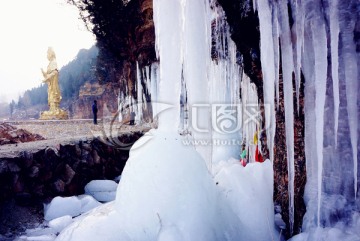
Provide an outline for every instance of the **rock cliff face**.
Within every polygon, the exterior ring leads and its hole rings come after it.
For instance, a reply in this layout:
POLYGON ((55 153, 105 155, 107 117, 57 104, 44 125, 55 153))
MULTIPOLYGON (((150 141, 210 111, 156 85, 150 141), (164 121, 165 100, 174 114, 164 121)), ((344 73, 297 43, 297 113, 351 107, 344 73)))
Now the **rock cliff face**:
POLYGON ((152 0, 139 0, 139 10, 140 18, 138 24, 135 28, 135 35, 136 45, 134 53, 135 53, 136 61, 138 61, 141 68, 142 67, 150 64, 156 59, 155 48, 155 31, 153 19, 153 4, 152 0))
POLYGON ((123 31, 127 34, 122 33, 116 37, 118 41, 122 42, 123 47, 118 47, 117 52, 123 52, 121 53, 114 53, 121 56, 115 59, 116 64, 110 63, 106 57, 103 61, 101 55, 110 50, 108 49, 104 50, 101 46, 101 40, 98 44, 100 49, 98 61, 100 60, 107 70, 106 76, 113 76, 106 81, 118 84, 121 92, 123 92, 125 96, 131 95, 135 99, 137 98, 136 89, 136 77, 137 63, 140 69, 156 61, 155 44, 155 31, 153 19, 153 5, 152 0, 131 0, 126 6, 126 11, 129 19, 124 20, 127 24, 123 31))
POLYGON ((129 36, 133 35, 133 38, 130 37, 128 42, 130 43, 131 53, 127 61, 123 65, 122 72, 122 76, 120 80, 120 88, 122 92, 126 95, 131 95, 137 100, 136 88, 135 86, 136 80, 137 62, 140 69, 151 64, 156 61, 155 44, 155 29, 153 19, 153 0, 135 0, 137 1, 132 1, 134 14, 138 15, 131 30, 132 34, 129 34, 129 36))
POLYGON ((70 104, 69 110, 70 114, 70 118, 75 119, 84 119, 93 118, 92 107, 93 101, 97 99, 98 111, 99 109, 98 116, 101 119, 104 115, 107 116, 116 113, 117 109, 117 101, 119 89, 118 84, 112 83, 105 84, 101 85, 97 83, 90 84, 92 83, 87 82, 80 89, 78 98, 70 104))

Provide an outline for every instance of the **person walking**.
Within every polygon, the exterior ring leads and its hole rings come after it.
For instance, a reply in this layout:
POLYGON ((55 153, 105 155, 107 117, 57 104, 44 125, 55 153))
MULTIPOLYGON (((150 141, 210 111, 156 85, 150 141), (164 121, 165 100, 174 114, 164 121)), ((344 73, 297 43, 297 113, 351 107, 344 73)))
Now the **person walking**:
POLYGON ((93 122, 96 126, 97 124, 97 114, 98 110, 97 106, 97 102, 95 99, 92 106, 93 118, 93 122))

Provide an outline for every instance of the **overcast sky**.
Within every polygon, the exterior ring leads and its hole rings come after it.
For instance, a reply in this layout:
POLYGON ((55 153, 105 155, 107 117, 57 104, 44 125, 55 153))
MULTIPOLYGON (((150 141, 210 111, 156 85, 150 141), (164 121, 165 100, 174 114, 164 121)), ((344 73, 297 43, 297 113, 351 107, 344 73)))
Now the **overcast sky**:
POLYGON ((10 101, 13 97, 16 101, 19 94, 30 88, 38 86, 41 82, 42 76, 40 68, 46 69, 48 63, 47 56, 47 50, 48 46, 52 46, 55 51, 59 68, 73 60, 79 50, 83 48, 89 49, 95 42, 95 38, 91 32, 87 31, 83 23, 79 18, 78 12, 76 8, 66 3, 66 0, 0 0, 0 7, 0 102, 5 101, 10 101))

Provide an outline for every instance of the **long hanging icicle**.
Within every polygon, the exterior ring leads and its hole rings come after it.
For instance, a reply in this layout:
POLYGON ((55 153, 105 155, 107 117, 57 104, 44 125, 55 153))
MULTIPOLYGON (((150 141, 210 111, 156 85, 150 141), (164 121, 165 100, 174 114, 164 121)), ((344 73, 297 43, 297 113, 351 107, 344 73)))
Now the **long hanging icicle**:
MULTIPOLYGON (((188 103, 191 109, 190 118, 192 121, 191 128, 192 134, 195 139, 211 139, 210 128, 210 113, 208 109, 199 107, 199 104, 209 103, 209 95, 208 78, 207 74, 208 70, 208 62, 210 59, 210 45, 209 41, 210 35, 206 26, 207 23, 206 8, 205 4, 200 1, 186 0, 182 0, 184 5, 184 36, 183 34, 184 42, 183 60, 184 68, 184 77, 188 93, 188 103), (207 131, 199 131, 200 128, 209 130, 207 131), (200 116, 198 112, 202 111, 200 116)), ((200 145, 195 148, 205 160, 209 170, 211 169, 211 162, 212 158, 211 151, 211 146, 200 145)))
POLYGON ((253 0, 253 7, 254 13, 257 9, 257 0, 253 0))
POLYGON ((180 122, 180 107, 179 103, 180 99, 180 89, 182 66, 182 54, 183 42, 178 40, 183 39, 182 32, 177 30, 183 26, 183 15, 180 1, 156 0, 154 3, 154 20, 156 36, 157 36, 161 33, 162 38, 156 38, 156 47, 157 57, 161 60, 161 64, 159 68, 159 86, 158 99, 159 103, 170 105, 172 108, 162 112, 159 116, 159 130, 164 131, 173 131, 177 130, 180 122), (165 12, 168 14, 158 14, 161 12, 165 12), (163 30, 167 28, 167 32, 163 30))
POLYGON ((136 115, 135 119, 137 123, 140 123, 142 121, 143 117, 143 106, 144 102, 142 98, 143 93, 143 89, 141 83, 142 79, 141 70, 139 66, 138 62, 136 63, 137 69, 137 81, 136 86, 137 96, 137 100, 136 107, 134 108, 136 115))
POLYGON ((305 144, 305 154, 306 166, 307 186, 304 195, 304 200, 307 207, 307 212, 304 217, 303 222, 303 228, 305 231, 315 226, 317 221, 314 217, 318 208, 316 200, 318 183, 317 182, 317 160, 316 137, 315 100, 315 78, 314 74, 315 64, 314 53, 313 38, 311 31, 310 25, 307 21, 304 31, 304 37, 303 41, 304 45, 304 53, 302 56, 302 68, 305 80, 304 93, 304 115, 305 124, 304 122, 305 136, 304 140, 305 144))
POLYGON ((296 0, 294 3, 295 6, 293 7, 294 11, 294 15, 293 16, 295 20, 295 29, 293 26, 294 34, 296 36, 295 41, 294 62, 295 72, 296 94, 297 100, 297 113, 299 113, 300 104, 300 100, 299 95, 300 95, 301 75, 301 60, 303 45, 303 37, 302 37, 304 33, 304 16, 303 11, 304 13, 303 6, 301 0, 296 0))
POLYGON ((276 101, 277 111, 279 108, 279 98, 280 94, 279 85, 279 70, 280 60, 279 53, 280 55, 279 42, 279 29, 278 14, 278 10, 275 6, 272 10, 273 10, 272 18, 273 32, 274 55, 274 61, 275 67, 274 65, 275 71, 275 85, 276 101))
POLYGON ((316 133, 317 158, 318 164, 318 206, 317 225, 320 226, 320 209, 321 205, 322 185, 323 163, 323 147, 324 125, 325 100, 326 94, 327 67, 327 42, 326 37, 325 26, 322 18, 318 18, 313 20, 311 27, 313 38, 314 51, 316 67, 314 73, 315 71, 315 87, 316 91, 315 102, 316 133))
POLYGON ((355 45, 353 41, 354 37, 353 33, 354 27, 355 22, 350 20, 350 22, 344 30, 342 34, 343 50, 343 54, 345 74, 346 91, 347 109, 349 122, 350 136, 352 151, 354 167, 354 192, 355 200, 357 197, 357 175, 358 169, 357 158, 357 148, 358 138, 357 134, 358 124, 357 108, 358 94, 358 77, 357 75, 358 71, 356 55, 356 49, 355 45))
POLYGON ((293 97, 293 93, 292 76, 294 63, 293 62, 293 53, 292 48, 290 26, 289 26, 287 5, 286 2, 280 2, 279 6, 281 29, 280 41, 281 41, 282 70, 283 76, 283 88, 284 98, 285 116, 286 138, 287 157, 288 173, 289 216, 290 232, 291 235, 293 233, 294 217, 294 181, 295 177, 294 158, 294 120, 293 97))
POLYGON ((272 23, 272 18, 270 6, 268 0, 258 1, 258 11, 260 26, 260 36, 261 58, 261 62, 263 75, 263 79, 264 103, 270 107, 270 112, 266 114, 265 118, 267 130, 268 144, 270 155, 270 160, 273 160, 274 151, 273 147, 274 143, 274 139, 276 127, 275 119, 274 102, 275 71, 273 42, 272 23))
POLYGON ((153 63, 151 66, 150 74, 151 84, 150 90, 151 94, 152 109, 153 116, 152 117, 154 121, 157 121, 156 118, 157 113, 158 115, 158 111, 156 107, 156 103, 158 103, 158 69, 159 67, 157 63, 153 63))
POLYGON ((334 107, 334 128, 335 142, 335 146, 337 146, 337 139, 339 112, 339 105, 340 101, 339 96, 339 82, 338 69, 339 65, 338 58, 338 53, 339 31, 339 26, 338 9, 337 11, 338 5, 338 0, 334 0, 330 1, 330 24, 331 46, 331 55, 332 77, 333 85, 334 107))

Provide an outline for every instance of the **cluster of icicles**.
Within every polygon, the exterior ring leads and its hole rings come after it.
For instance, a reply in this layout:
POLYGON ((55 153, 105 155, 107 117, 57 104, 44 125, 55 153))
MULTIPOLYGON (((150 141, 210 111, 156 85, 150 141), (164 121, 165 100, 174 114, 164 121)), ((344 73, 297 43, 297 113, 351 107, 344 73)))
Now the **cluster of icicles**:
MULTIPOLYGON (((294 117, 295 113, 293 99, 293 73, 295 77, 295 85, 297 100, 297 107, 299 107, 299 91, 303 73, 305 82, 305 145, 307 176, 306 196, 307 212, 317 209, 317 213, 308 214, 316 216, 316 220, 304 220, 304 227, 315 225, 319 226, 326 223, 326 211, 321 209, 324 204, 323 195, 339 194, 346 197, 347 201, 356 201, 358 184, 358 103, 358 58, 354 41, 354 30, 357 19, 358 2, 350 1, 327 0, 323 1, 305 0, 283 1, 253 0, 253 6, 258 12, 260 22, 261 44, 261 58, 264 81, 264 102, 270 104, 272 112, 266 118, 267 122, 275 123, 275 99, 279 100, 279 69, 282 68, 285 115, 287 158, 288 164, 290 229, 292 230, 294 219, 294 117), (349 192, 341 190, 340 186, 348 185, 349 178, 352 182, 353 190, 349 192), (335 175, 346 180, 327 179, 326 188, 323 179, 331 175, 335 175), (348 170, 341 170, 340 165, 345 165, 348 170), (349 177, 347 173, 353 169, 353 176, 349 177), (318 200, 315 206, 313 200, 318 200)), ((275 127, 268 130, 270 153, 273 149, 275 127)))
MULTIPOLYGON (((276 128, 275 112, 279 102, 279 74, 282 70, 285 114, 287 159, 288 165, 290 233, 292 232, 294 221, 294 116, 299 110, 299 95, 301 82, 305 81, 305 145, 307 180, 305 200, 307 207, 308 218, 304 219, 304 227, 327 225, 327 220, 330 213, 326 214, 323 195, 332 194, 342 195, 350 203, 355 201, 358 194, 358 121, 359 117, 358 96, 359 89, 358 58, 354 41, 354 30, 356 22, 356 1, 326 0, 322 1, 310 0, 279 1, 253 0, 253 8, 259 15, 261 41, 260 45, 263 77, 264 103, 270 106, 270 111, 265 113, 266 129, 271 160, 273 160, 274 140, 276 128), (333 179, 328 179, 325 187, 323 179, 333 174, 333 179), (293 104, 294 88, 297 101, 293 104), (353 185, 351 190, 340 187, 353 185), (343 163, 343 168, 337 168, 339 162, 343 163), (348 175, 349 169, 353 170, 353 175, 348 175), (293 75, 296 80, 293 87, 293 75)), ((163 114, 159 121, 159 128, 166 130, 184 128, 191 130, 191 124, 184 122, 183 117, 195 120, 190 108, 199 103, 257 104, 256 88, 244 74, 237 58, 236 47, 230 38, 229 30, 223 10, 212 0, 198 1, 174 1, 171 7, 182 9, 175 23, 161 18, 162 15, 153 14, 158 36, 162 28, 175 28, 184 30, 156 41, 157 51, 162 67, 157 64, 138 70, 137 80, 137 100, 127 99, 121 94, 119 103, 128 102, 137 114, 138 122, 142 117, 142 110, 146 108, 145 92, 151 93, 151 101, 173 105, 175 108, 163 114), (180 114, 180 99, 186 100, 185 107, 191 114, 180 114), (217 61, 212 60, 211 49, 214 45, 218 55, 217 61), (171 81, 160 83, 159 79, 166 79, 171 81), (178 48, 174 49, 172 45, 175 40, 178 48)), ((209 169, 214 162, 231 157, 240 152, 240 146, 223 149, 219 147, 200 147, 196 148, 206 161, 209 169)), ((257 127, 249 125, 243 127, 243 133, 230 134, 225 138, 251 138, 257 127)), ((211 111, 203 111, 201 115, 196 117, 197 126, 211 126, 211 111)), ((224 138, 214 132, 204 133, 193 133, 193 137, 199 139, 224 138)), ((157 0, 155 7, 164 4, 166 0, 157 0)))

